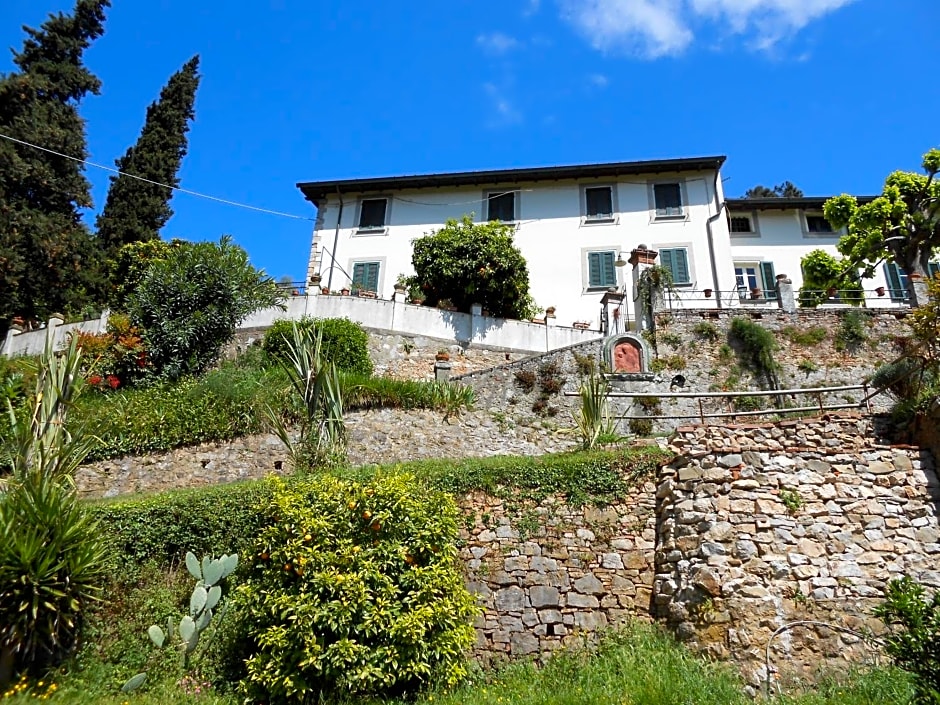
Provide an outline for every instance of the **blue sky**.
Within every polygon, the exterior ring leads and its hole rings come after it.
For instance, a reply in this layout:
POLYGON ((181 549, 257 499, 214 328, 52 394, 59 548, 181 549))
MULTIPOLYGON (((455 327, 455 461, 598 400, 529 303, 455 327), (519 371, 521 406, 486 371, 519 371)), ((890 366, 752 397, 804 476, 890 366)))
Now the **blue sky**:
MULTIPOLYGON (((316 214, 294 186, 297 181, 444 171, 727 154, 725 193, 738 197, 751 185, 792 180, 809 195, 876 192, 891 169, 917 169, 921 153, 940 144, 940 93, 935 86, 940 60, 936 42, 940 5, 936 0, 561 0, 419 0, 403 3, 374 0, 114 0, 104 36, 86 53, 87 64, 103 80, 103 92, 82 102, 92 160, 109 165, 136 139, 147 107, 170 75, 195 53, 202 55, 202 78, 188 155, 180 175, 185 188, 311 218, 316 214)), ((229 232, 270 275, 303 278, 312 222, 259 214, 179 194, 164 238, 213 239, 229 232)), ((0 46, 21 47, 23 24, 38 26, 51 11, 71 10, 71 0, 3 0, 0 10, 0 46)), ((97 208, 103 204, 109 175, 89 168, 97 208)), ((0 73, 13 69, 9 54, 2 55, 0 73)))

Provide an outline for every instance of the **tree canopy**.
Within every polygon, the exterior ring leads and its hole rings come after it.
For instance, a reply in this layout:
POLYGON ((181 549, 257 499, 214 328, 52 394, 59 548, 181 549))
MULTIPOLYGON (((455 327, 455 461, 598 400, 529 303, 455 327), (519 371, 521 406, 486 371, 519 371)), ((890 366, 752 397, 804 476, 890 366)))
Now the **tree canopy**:
POLYGON ((278 302, 278 291, 272 279, 251 265, 246 252, 225 236, 218 244, 209 242, 189 243, 174 240, 169 251, 152 259, 135 290, 127 299, 128 312, 134 324, 142 328, 153 373, 168 378, 201 373, 217 360, 223 346, 232 338, 239 323, 247 316, 258 309, 274 305, 278 302))
POLYGON ((803 191, 789 181, 786 181, 771 188, 761 185, 757 185, 747 190, 744 195, 745 199, 756 198, 802 198, 804 195, 803 191))
POLYGON ((521 319, 530 318, 534 312, 534 305, 529 290, 529 274, 527 264, 519 249, 513 244, 514 226, 498 222, 474 223, 471 216, 465 216, 460 220, 449 219, 443 228, 415 240, 412 261, 416 273, 415 280, 424 294, 426 305, 434 306, 447 299, 460 311, 469 312, 472 304, 480 304, 494 316, 521 319))
POLYGON ((824 206, 824 215, 835 228, 846 228, 846 234, 838 242, 838 249, 853 265, 866 268, 865 275, 872 276, 874 267, 882 261, 895 262, 908 276, 908 291, 912 306, 922 305, 927 297, 922 283, 929 277, 928 263, 934 252, 940 245, 940 183, 935 178, 940 166, 940 149, 931 149, 922 158, 923 174, 913 172, 895 171, 887 177, 881 196, 861 205, 854 196, 845 194, 829 199, 824 206))
POLYGON ((195 94, 200 80, 198 73, 199 57, 195 56, 170 78, 157 100, 148 107, 145 122, 138 140, 115 164, 122 175, 112 177, 105 205, 97 220, 97 239, 105 258, 113 258, 121 247, 129 243, 160 238, 160 231, 173 214, 169 204, 173 190, 156 183, 174 187, 179 185, 178 172, 187 150, 187 134, 194 115, 195 94))
MULTIPOLYGON (((94 256, 87 228, 82 223, 79 209, 91 206, 90 187, 79 162, 6 139, 0 139, 0 326, 16 315, 32 319, 44 318, 54 311, 79 308, 89 301, 89 263, 94 256)), ((80 159, 87 157, 84 123, 77 110, 78 103, 88 93, 98 94, 100 82, 82 63, 83 51, 104 32, 105 9, 110 6, 110 0, 78 0, 71 15, 53 14, 39 29, 25 28, 27 36, 21 51, 13 53, 17 71, 0 76, 0 134, 80 159)))

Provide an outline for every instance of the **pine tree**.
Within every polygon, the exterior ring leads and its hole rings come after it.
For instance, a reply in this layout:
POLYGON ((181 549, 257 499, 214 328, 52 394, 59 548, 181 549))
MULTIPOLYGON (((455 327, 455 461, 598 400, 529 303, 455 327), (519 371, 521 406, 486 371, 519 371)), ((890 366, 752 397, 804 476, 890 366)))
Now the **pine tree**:
MULTIPOLYGON (((91 206, 90 186, 79 162, 0 138, 0 328, 4 328, 12 316, 39 320, 58 310, 76 310, 88 301, 88 263, 94 257, 89 232, 82 223, 79 209, 91 206)), ((104 32, 105 9, 110 6, 110 0, 77 0, 72 15, 52 14, 39 29, 24 28, 27 36, 21 52, 14 52, 14 62, 18 70, 0 77, 0 134, 81 159, 87 156, 83 121, 76 106, 87 93, 98 94, 101 82, 81 63, 84 50, 104 32)))
POLYGON ((199 57, 195 56, 171 77, 161 92, 159 99, 150 105, 147 111, 145 124, 137 141, 115 164, 123 175, 112 177, 104 209, 96 221, 98 244, 106 258, 113 259, 122 245, 159 238, 160 231, 173 214, 169 204, 172 194, 172 189, 125 175, 129 174, 170 186, 177 186, 179 182, 177 174, 187 150, 187 134, 190 122, 194 117, 195 94, 200 80, 198 74, 199 57))

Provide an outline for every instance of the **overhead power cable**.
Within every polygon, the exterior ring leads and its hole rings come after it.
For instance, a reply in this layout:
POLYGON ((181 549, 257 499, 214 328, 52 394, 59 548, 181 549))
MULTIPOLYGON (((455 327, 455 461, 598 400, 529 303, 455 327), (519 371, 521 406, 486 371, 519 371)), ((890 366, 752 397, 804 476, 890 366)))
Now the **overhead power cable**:
POLYGON ((315 218, 304 216, 263 208, 226 199, 155 181, 133 174, 121 171, 117 169, 65 154, 0 133, 0 138, 42 151, 96 168, 183 193, 216 202, 257 212, 298 220, 315 221, 315 218))

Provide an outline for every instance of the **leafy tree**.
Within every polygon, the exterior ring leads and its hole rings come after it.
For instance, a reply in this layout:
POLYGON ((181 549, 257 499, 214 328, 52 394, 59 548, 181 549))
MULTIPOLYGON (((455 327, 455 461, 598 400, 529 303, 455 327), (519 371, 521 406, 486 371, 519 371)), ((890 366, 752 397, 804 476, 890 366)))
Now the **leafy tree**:
POLYGON ((173 214, 169 204, 173 192, 170 188, 134 178, 134 176, 175 187, 179 184, 178 171, 187 152, 187 134, 190 122, 194 117, 194 101, 200 78, 198 74, 199 56, 193 58, 171 77, 161 92, 159 99, 149 106, 144 126, 137 141, 115 164, 123 175, 112 176, 105 205, 96 222, 98 240, 106 258, 112 258, 124 244, 158 239, 162 228, 173 214))
POLYGON ((749 189, 745 193, 744 198, 802 198, 804 195, 803 191, 789 181, 785 181, 775 186, 771 189, 762 185, 758 185, 749 189))
POLYGON ((182 243, 172 249, 167 258, 154 260, 128 301, 128 312, 134 324, 143 328, 153 373, 171 379, 184 375, 201 373, 217 360, 223 346, 231 340, 239 323, 253 311, 278 304, 278 295, 275 282, 263 272, 251 266, 246 252, 225 236, 218 242, 182 243))
POLYGON ((832 288, 837 289, 842 300, 853 305, 860 305, 864 299, 864 291, 860 285, 857 269, 823 250, 815 249, 801 259, 801 268, 803 276, 803 285, 799 294, 800 305, 806 307, 815 307, 828 299, 828 290, 832 288))
POLYGON ((940 702, 940 592, 935 592, 930 598, 922 585, 906 576, 889 582, 885 592, 885 602, 875 609, 875 615, 894 630, 884 639, 886 651, 900 668, 914 674, 916 691, 914 701, 918 705, 935 705, 940 702))
POLYGON ((847 232, 838 243, 838 250, 857 266, 866 265, 866 276, 872 276, 874 267, 882 261, 894 261, 908 276, 908 291, 912 307, 922 305, 927 297, 923 282, 929 277, 928 263, 935 249, 940 247, 940 183, 934 178, 940 167, 940 149, 932 149, 923 156, 922 166, 926 174, 896 171, 887 177, 882 194, 869 203, 859 204, 855 197, 845 194, 829 199, 824 206, 824 215, 835 228, 846 228, 847 232))
POLYGON ((450 300, 459 311, 469 312, 472 304, 480 304, 495 316, 528 320, 534 313, 534 303, 529 292, 529 275, 526 261, 513 242, 513 226, 496 222, 474 223, 471 216, 465 216, 460 220, 449 219, 443 228, 415 240, 412 261, 416 274, 414 279, 425 295, 425 305, 433 306, 444 300, 450 300))
MULTIPOLYGON (((56 310, 77 309, 87 302, 93 256, 90 235, 81 221, 79 209, 91 206, 90 188, 79 162, 5 139, 0 139, 0 326, 5 327, 11 317, 44 318, 56 310)), ((101 83, 82 63, 83 52, 102 32, 108 0, 77 0, 73 13, 52 15, 39 29, 24 28, 28 36, 21 51, 13 53, 18 71, 0 76, 0 134, 81 159, 87 156, 83 121, 78 112, 78 102, 89 92, 97 94, 101 83)))
POLYGON ((165 260, 175 248, 186 245, 185 241, 175 239, 170 242, 158 239, 128 243, 120 248, 113 257, 104 263, 108 281, 112 283, 106 299, 113 309, 121 311, 126 310, 129 297, 136 289, 152 263, 158 260, 165 260))

